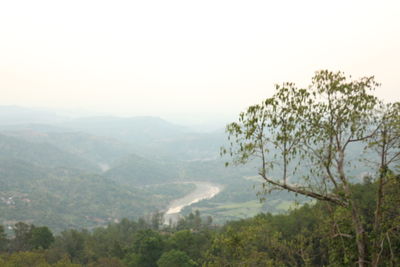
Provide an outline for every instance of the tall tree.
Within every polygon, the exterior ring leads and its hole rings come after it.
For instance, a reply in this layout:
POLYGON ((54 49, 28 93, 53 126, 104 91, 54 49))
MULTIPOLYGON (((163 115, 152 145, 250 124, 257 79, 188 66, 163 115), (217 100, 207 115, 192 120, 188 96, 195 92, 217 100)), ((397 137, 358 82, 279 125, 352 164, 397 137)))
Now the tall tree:
POLYGON ((157 266, 162 267, 178 266, 181 267, 192 267, 199 266, 194 261, 190 259, 188 255, 184 252, 177 250, 171 250, 163 253, 157 262, 157 266))
MULTIPOLYGON (((378 266, 382 255, 384 255, 384 246, 386 242, 390 252, 391 264, 395 265, 392 255, 393 251, 391 237, 395 232, 399 233, 400 223, 400 212, 399 208, 400 200, 400 187, 399 178, 395 176, 390 166, 397 164, 400 158, 400 103, 389 103, 391 104, 381 105, 378 115, 380 126, 377 134, 372 139, 369 144, 377 153, 379 160, 377 165, 379 169, 377 181, 376 202, 373 225, 372 266, 378 266)), ((397 235, 398 242, 400 238, 397 235)))
POLYGON ((33 225, 29 225, 23 222, 19 222, 14 225, 13 230, 15 235, 14 239, 12 239, 10 244, 10 248, 12 252, 19 251, 26 251, 31 249, 31 245, 30 242, 32 234, 32 230, 34 227, 33 225))
MULTIPOLYGON (((399 121, 398 114, 392 113, 397 104, 389 105, 382 111, 380 101, 370 92, 380 85, 371 77, 366 77, 356 80, 347 77, 341 72, 332 72, 324 70, 315 73, 310 86, 306 88, 299 88, 293 83, 286 83, 276 86, 276 93, 260 104, 249 107, 246 112, 240 114, 238 122, 231 123, 227 127, 231 147, 222 149, 222 153, 232 155, 234 163, 245 163, 252 159, 257 159, 260 164, 259 173, 264 182, 263 186, 267 193, 273 190, 285 190, 319 200, 326 201, 334 205, 342 207, 349 211, 355 236, 359 266, 366 266, 370 263, 379 264, 378 253, 370 253, 370 247, 378 247, 367 233, 362 212, 355 198, 351 185, 354 181, 354 167, 360 168, 361 163, 354 158, 355 150, 369 149, 374 147, 380 151, 380 156, 386 159, 379 163, 379 159, 375 160, 378 165, 375 169, 378 174, 378 187, 374 229, 376 233, 382 227, 382 204, 378 204, 384 200, 383 185, 387 176, 387 171, 399 158, 399 147, 395 145, 399 138, 399 124, 390 121, 399 121), (391 137, 387 137, 389 129, 391 137), (392 145, 384 144, 391 141, 392 145)), ((368 171, 369 166, 362 166, 368 171)))
POLYGON ((40 248, 45 249, 49 248, 49 247, 54 241, 54 237, 52 233, 49 229, 48 227, 44 226, 40 227, 36 227, 32 228, 31 233, 30 243, 33 248, 36 249, 40 248))

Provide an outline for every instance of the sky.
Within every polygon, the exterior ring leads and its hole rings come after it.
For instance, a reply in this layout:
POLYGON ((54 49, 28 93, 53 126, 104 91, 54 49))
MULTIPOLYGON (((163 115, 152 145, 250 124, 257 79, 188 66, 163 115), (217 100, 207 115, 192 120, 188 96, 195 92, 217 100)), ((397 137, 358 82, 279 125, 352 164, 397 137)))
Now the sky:
POLYGON ((307 86, 316 70, 327 69, 335 71, 341 70, 355 78, 374 75, 382 85, 375 94, 388 101, 400 101, 400 1, 337 0, 333 1, 310 0, 252 1, 187 0, 183 1, 128 1, 74 0, 0 1, 0 105, 7 105, 84 110, 122 116, 150 115, 185 120, 215 119, 235 115, 250 105, 258 103, 273 94, 275 83, 294 82, 300 86, 307 86))

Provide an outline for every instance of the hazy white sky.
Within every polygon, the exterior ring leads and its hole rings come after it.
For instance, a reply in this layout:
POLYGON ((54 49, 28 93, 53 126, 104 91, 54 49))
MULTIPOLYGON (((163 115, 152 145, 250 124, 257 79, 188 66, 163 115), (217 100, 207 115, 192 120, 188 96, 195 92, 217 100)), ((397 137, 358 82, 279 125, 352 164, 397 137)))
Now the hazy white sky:
POLYGON ((0 105, 11 105, 72 108, 80 108, 111 113, 118 115, 211 114, 236 114, 249 105, 259 102, 273 93, 273 84, 290 81, 306 86, 315 70, 322 69, 341 70, 356 77, 374 75, 382 85, 377 94, 386 99, 400 101, 400 1, 355 1, 349 0, 323 1, 319 0, 269 1, 205 1, 103 1, 67 0, 31 1, 0 1, 0 105))

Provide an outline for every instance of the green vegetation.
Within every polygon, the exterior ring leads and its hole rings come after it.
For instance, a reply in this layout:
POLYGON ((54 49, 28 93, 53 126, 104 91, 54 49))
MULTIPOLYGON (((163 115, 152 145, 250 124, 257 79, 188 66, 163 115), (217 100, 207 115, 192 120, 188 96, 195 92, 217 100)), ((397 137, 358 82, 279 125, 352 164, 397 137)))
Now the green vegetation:
POLYGON ((59 149, 59 148, 48 143, 38 143, 28 142, 21 139, 0 134, 0 157, 9 159, 11 158, 26 161, 39 166, 71 168, 94 172, 100 170, 97 166, 84 158, 59 149))
POLYGON ((36 166, 20 160, 7 159, 0 159, 0 185, 1 189, 0 196, 0 216, 3 224, 12 226, 16 221, 34 222, 35 224, 46 225, 57 232, 67 228, 90 228, 101 225, 105 225, 112 221, 117 221, 124 217, 133 218, 138 218, 155 211, 164 209, 169 201, 182 196, 194 190, 194 185, 188 184, 165 184, 151 187, 141 188, 127 185, 123 186, 99 175, 84 174, 79 171, 59 168, 53 169, 36 166))
POLYGON ((113 168, 104 173, 106 177, 121 184, 136 185, 136 186, 140 185, 159 184, 166 183, 166 181, 172 181, 178 177, 178 173, 175 167, 173 165, 171 169, 171 164, 167 164, 165 163, 147 159, 139 156, 131 155, 120 160, 114 164, 113 168))
POLYGON ((241 164, 255 158, 259 165, 258 172, 264 182, 263 187, 265 191, 283 190, 314 199, 327 202, 343 210, 351 220, 351 227, 354 232, 353 244, 357 249, 357 260, 349 262, 357 262, 359 266, 378 266, 382 255, 385 251, 384 244, 387 242, 389 247, 386 251, 391 251, 390 238, 397 235, 391 231, 396 227, 396 219, 385 220, 383 204, 389 197, 384 189, 385 184, 389 183, 400 157, 400 103, 384 104, 370 92, 380 85, 371 77, 365 77, 358 80, 352 80, 339 71, 335 73, 324 70, 316 72, 309 87, 300 89, 293 83, 286 83, 276 86, 276 93, 260 104, 249 107, 246 112, 240 114, 238 122, 231 123, 227 127, 230 143, 229 148, 223 148, 221 153, 232 155, 234 163, 241 164), (375 201, 375 210, 371 224, 367 222, 372 217, 366 217, 351 185, 354 181, 354 170, 365 170, 370 168, 378 186, 371 198, 375 201), (357 150, 369 156, 366 163, 353 160, 357 150))
MULTIPOLYGON (((0 228, 0 242, 1 246, 0 259, 1 266, 213 266, 352 266, 357 260, 357 248, 354 244, 355 232, 352 227, 351 217, 346 209, 325 201, 318 201, 312 205, 306 204, 285 214, 261 213, 251 218, 228 222, 220 228, 213 225, 210 217, 206 218, 201 217, 199 212, 191 213, 178 221, 174 226, 162 226, 153 222, 161 221, 153 218, 134 220, 123 219, 120 223, 111 223, 106 227, 95 228, 91 231, 83 230, 66 230, 53 237, 47 227, 40 227, 19 223, 14 228, 14 236, 9 238, 4 235, 3 228, 0 228)), ((383 246, 379 266, 398 266, 400 262, 400 231, 399 226, 400 210, 394 204, 400 202, 400 176, 391 176, 385 187, 386 197, 383 203, 385 221, 389 222, 394 217, 396 221, 395 226, 391 228, 387 243, 383 246)), ((367 222, 369 226, 367 234, 372 235, 373 216, 375 202, 371 197, 378 186, 376 182, 367 180, 362 184, 351 185, 352 190, 357 197, 363 216, 371 219, 367 222)))
MULTIPOLYGON (((175 126, 159 122, 177 135, 168 139, 155 139, 162 136, 162 132, 157 132, 158 126, 151 130, 156 131, 147 144, 128 143, 108 137, 95 136, 66 128, 32 124, 3 126, 3 131, 0 135, 0 146, 3 150, 0 154, 0 222, 8 227, 19 221, 41 225, 46 225, 56 232, 69 228, 93 228, 126 217, 132 219, 147 216, 158 210, 164 210, 170 201, 180 198, 194 189, 194 185, 175 183, 191 181, 211 181, 217 183, 231 181, 234 173, 234 179, 242 180, 241 176, 245 171, 230 170, 223 167, 222 162, 218 160, 196 161, 190 156, 186 158, 190 161, 181 161, 175 157, 179 149, 169 145, 178 142, 181 137, 185 139, 182 149, 191 148, 193 158, 203 156, 209 158, 211 153, 217 156, 221 133, 203 135, 196 133, 192 139, 189 134, 184 137, 181 129, 171 130, 175 126), (149 159, 142 155, 134 154, 143 151, 143 145, 148 154, 155 149, 165 156, 157 156, 149 159), (213 142, 202 148, 212 138, 213 142)), ((118 121, 119 128, 113 129, 115 136, 119 136, 119 131, 123 131, 123 125, 126 120, 118 121)), ((145 119, 141 119, 139 125, 131 125, 132 129, 139 129, 140 125, 145 126, 145 119)), ((234 219, 239 217, 221 217, 215 220, 222 223, 227 219, 234 219)), ((96 123, 97 127, 107 128, 111 125, 96 123)), ((235 201, 242 201, 240 189, 235 201)), ((251 193, 244 201, 253 200, 253 193, 251 193)), ((150 132, 151 122, 145 127, 150 132)), ((132 124, 136 120, 127 120, 132 124)))
POLYGON ((400 266, 400 103, 385 104, 370 93, 378 85, 372 76, 353 81, 340 72, 318 71, 308 88, 298 88, 291 82, 276 87, 276 94, 259 105, 252 106, 239 115, 239 120, 227 126, 228 142, 221 152, 229 156, 236 167, 226 169, 211 151, 218 136, 191 135, 164 122, 154 118, 148 123, 142 118, 128 121, 137 123, 125 131, 122 125, 125 120, 105 119, 77 121, 79 127, 118 137, 131 142, 129 146, 107 141, 101 147, 90 135, 69 133, 33 136, 31 132, 8 132, 0 137, 0 145, 3 149, 0 159, 0 217, 4 226, 0 226, 0 266, 355 266, 400 266), (187 180, 212 182, 223 186, 223 191, 211 199, 204 200, 183 209, 184 216, 173 225, 163 225, 163 214, 168 202, 194 190, 194 184, 180 183, 187 180), (150 160, 144 154, 155 152, 158 147, 160 153, 150 160), (127 134, 147 135, 133 140, 127 134), (194 149, 181 156, 176 155, 189 148, 194 149), (174 145, 180 137, 184 139, 180 145, 174 145), (104 121, 116 127, 104 127, 104 121), (156 129, 166 131, 164 135, 156 129), (259 175, 261 182, 254 178, 259 175))
POLYGON ((232 173, 230 184, 225 184, 222 192, 210 199, 203 200, 184 208, 182 213, 186 215, 198 209, 205 216, 209 216, 213 217, 215 223, 222 224, 226 222, 243 218, 248 218, 254 216, 259 213, 264 212, 275 214, 287 212, 288 210, 311 202, 310 198, 292 195, 283 191, 276 191, 271 193, 264 199, 261 198, 265 196, 260 195, 258 200, 256 196, 262 186, 259 180, 258 181, 245 178, 240 178, 234 179, 236 174, 232 173))

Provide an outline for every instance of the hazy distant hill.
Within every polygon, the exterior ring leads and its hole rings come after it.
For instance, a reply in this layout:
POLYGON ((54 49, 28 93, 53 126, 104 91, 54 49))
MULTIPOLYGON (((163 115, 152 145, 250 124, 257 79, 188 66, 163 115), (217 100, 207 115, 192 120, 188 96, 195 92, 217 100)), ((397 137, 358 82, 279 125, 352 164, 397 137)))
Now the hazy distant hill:
POLYGON ((0 134, 0 157, 12 159, 24 160, 25 161, 39 166, 52 167, 64 167, 81 169, 87 171, 99 171, 99 167, 84 158, 78 156, 62 150, 59 148, 48 143, 41 143, 29 142, 19 138, 7 136, 0 134))
POLYGON ((35 123, 41 117, 34 112, 30 114, 28 109, 13 107, 14 113, 20 114, 20 119, 11 124, 2 125, 0 119, 0 131, 14 132, 13 134, 25 132, 21 137, 26 137, 28 141, 38 140, 47 142, 71 153, 83 153, 93 161, 108 164, 121 156, 133 153, 157 160, 159 159, 194 160, 214 159, 219 156, 219 148, 225 140, 225 135, 222 130, 209 133, 200 132, 191 132, 189 128, 171 123, 160 118, 147 116, 126 118, 116 117, 89 117, 73 119, 64 118, 56 123, 49 124, 35 123), (34 136, 36 132, 43 133, 48 136, 34 136))
POLYGON ((84 174, 66 169, 50 169, 37 166, 21 160, 0 158, 0 224, 11 225, 17 221, 25 221, 37 224, 45 224, 58 231, 68 227, 76 228, 103 225, 114 220, 125 217, 132 218, 138 218, 158 209, 163 209, 168 201, 184 194, 193 188, 183 185, 171 185, 157 188, 143 189, 118 184, 102 176, 84 174))
POLYGON ((3 134, 14 137, 23 139, 23 140, 36 143, 48 143, 80 158, 83 158, 91 163, 101 167, 105 171, 108 167, 116 161, 134 152, 135 150, 132 145, 109 138, 92 135, 81 132, 65 131, 47 131, 47 129, 51 129, 51 127, 37 127, 37 125, 27 125, 24 127, 12 128, 8 128, 8 131, 3 132, 3 134))
MULTIPOLYGON (((253 182, 242 177, 257 174, 257 169, 250 164, 240 168, 224 168, 224 161, 219 156, 219 148, 226 140, 224 131, 207 132, 191 132, 186 128, 155 117, 137 117, 129 118, 107 117, 88 117, 80 119, 68 119, 52 124, 30 122, 20 119, 21 123, 2 125, 0 120, 0 181, 0 220, 31 220, 35 223, 49 225, 58 230, 63 227, 87 227, 107 223, 109 219, 128 217, 135 218, 165 207, 169 200, 176 199, 189 190, 190 184, 169 184, 175 181, 207 181, 222 185, 226 188, 214 199, 219 203, 208 202, 215 206, 216 211, 225 204, 234 206, 254 198, 253 182), (6 202, 11 196, 10 205, 6 202)), ((215 212, 213 207, 209 214, 231 219, 236 215, 225 216, 215 212)), ((261 211, 261 207, 257 204, 254 212, 261 211)))
POLYGON ((29 181, 34 181, 48 175, 49 170, 45 168, 41 167, 19 159, 11 158, 2 156, 4 157, 0 157, 0 185, 1 191, 17 190, 27 192, 30 188, 29 181))
POLYGON ((220 131, 209 133, 186 133, 178 137, 166 139, 151 143, 148 145, 148 149, 162 155, 167 155, 181 161, 185 161, 210 160, 218 159, 220 155, 219 152, 221 145, 225 142, 225 138, 224 133, 220 131))
POLYGON ((129 118, 111 117, 88 117, 72 120, 62 124, 62 126, 100 136, 111 137, 123 141, 134 143, 153 142, 151 141, 166 139, 185 133, 185 128, 168 122, 160 118, 154 117, 133 117, 129 118))
POLYGON ((0 121, 0 224, 9 225, 19 221, 48 225, 54 230, 59 231, 67 227, 77 228, 98 226, 124 217, 137 218, 166 207, 169 201, 182 196, 193 189, 193 185, 179 184, 167 184, 178 176, 175 166, 153 159, 148 159, 134 155, 140 143, 147 147, 149 140, 154 140, 169 134, 175 136, 181 133, 181 128, 155 118, 127 119, 111 119, 107 121, 95 119, 91 122, 81 120, 78 124, 85 128, 66 126, 62 123, 54 124, 34 123, 41 120, 39 115, 15 108, 13 112, 20 115, 17 120, 3 112, 4 121, 0 121), (134 133, 139 143, 125 141, 134 133), (100 175, 102 169, 107 170, 110 166, 114 167, 103 175, 100 175), (136 187, 152 183, 152 187, 136 187), (4 122, 14 122, 9 124, 4 122))
POLYGON ((177 180, 179 175, 177 167, 171 162, 167 163, 156 161, 151 160, 135 155, 131 155, 116 163, 111 169, 104 173, 104 176, 110 179, 119 183, 131 185, 138 185, 161 184, 168 183, 177 180))
POLYGON ((73 132, 70 130, 62 127, 56 126, 49 124, 38 123, 34 123, 30 122, 32 123, 22 123, 14 124, 0 125, 0 131, 3 132, 18 132, 22 133, 25 132, 30 133, 28 132, 37 133, 58 132, 73 132))

